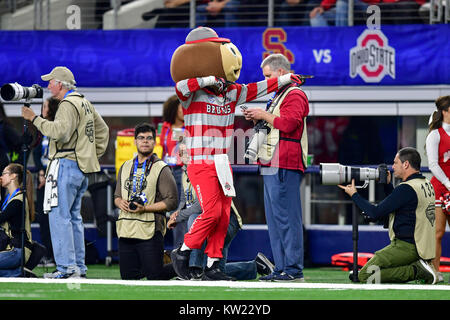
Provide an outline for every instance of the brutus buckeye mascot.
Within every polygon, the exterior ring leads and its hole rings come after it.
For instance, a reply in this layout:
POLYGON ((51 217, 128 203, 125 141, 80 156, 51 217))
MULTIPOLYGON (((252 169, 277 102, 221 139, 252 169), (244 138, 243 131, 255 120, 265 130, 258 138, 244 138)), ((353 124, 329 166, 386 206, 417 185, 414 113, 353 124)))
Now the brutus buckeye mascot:
POLYGON ((207 241, 205 252, 208 257, 203 279, 208 280, 235 280, 226 275, 218 267, 229 222, 231 201, 235 193, 231 169, 227 154, 233 138, 234 119, 236 106, 254 100, 293 82, 301 83, 300 77, 289 73, 283 76, 245 85, 234 83, 239 77, 242 65, 242 57, 237 47, 228 39, 219 37, 213 29, 199 26, 187 35, 185 43, 176 49, 171 59, 171 75, 176 85, 176 93, 183 108, 185 125, 185 141, 190 159, 187 169, 188 176, 195 190, 202 208, 202 214, 197 218, 184 238, 184 244, 172 251, 171 256, 174 268, 179 277, 183 279, 190 279, 189 264, 189 257, 191 249, 200 249, 206 239, 207 241))

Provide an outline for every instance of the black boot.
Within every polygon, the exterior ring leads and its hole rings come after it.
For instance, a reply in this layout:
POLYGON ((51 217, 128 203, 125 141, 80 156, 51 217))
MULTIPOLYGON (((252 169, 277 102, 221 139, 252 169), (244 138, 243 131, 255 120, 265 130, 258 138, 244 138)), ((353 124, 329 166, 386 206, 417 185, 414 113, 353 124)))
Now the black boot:
POLYGON ((203 274, 204 273, 202 268, 198 267, 189 267, 190 280, 202 280, 203 274))
POLYGON ((171 255, 172 264, 174 269, 176 273, 181 279, 188 280, 190 279, 189 268, 189 262, 190 252, 192 251, 188 250, 182 251, 180 250, 181 246, 177 248, 172 250, 171 255))
POLYGON ((236 281, 236 278, 228 276, 219 269, 219 261, 215 261, 211 267, 211 268, 206 267, 204 273, 202 280, 211 281, 221 281, 219 280, 228 281, 236 281))

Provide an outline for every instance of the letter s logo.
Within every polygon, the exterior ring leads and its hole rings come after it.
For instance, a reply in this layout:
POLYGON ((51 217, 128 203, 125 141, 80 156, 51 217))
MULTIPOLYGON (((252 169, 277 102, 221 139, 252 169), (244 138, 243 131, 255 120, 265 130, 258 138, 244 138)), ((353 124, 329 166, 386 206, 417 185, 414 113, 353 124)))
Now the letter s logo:
POLYGON ((292 65, 295 61, 295 57, 291 51, 286 48, 284 44, 287 40, 287 36, 285 31, 281 28, 267 28, 263 34, 263 47, 267 50, 263 54, 263 59, 273 53, 280 53, 284 55, 292 65))

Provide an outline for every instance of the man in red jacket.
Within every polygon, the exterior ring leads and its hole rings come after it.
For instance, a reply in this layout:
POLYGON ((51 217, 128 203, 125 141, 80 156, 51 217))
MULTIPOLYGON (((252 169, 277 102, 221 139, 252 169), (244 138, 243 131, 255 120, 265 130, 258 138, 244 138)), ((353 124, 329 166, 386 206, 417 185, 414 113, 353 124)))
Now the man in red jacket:
MULTIPOLYGON (((275 263, 275 269, 273 273, 259 279, 265 281, 278 281, 303 282, 303 238, 302 215, 300 193, 300 186, 304 171, 306 167, 307 143, 305 120, 309 112, 308 100, 304 92, 294 84, 288 84, 279 89, 269 103, 267 108, 270 112, 257 108, 242 110, 246 120, 265 120, 271 128, 271 133, 278 130, 279 136, 277 145, 271 159, 266 158, 260 161, 264 184, 264 199, 266 218, 272 251, 275 263)), ((286 57, 281 54, 272 54, 262 62, 261 67, 266 79, 278 77, 290 72, 290 65, 286 57)))

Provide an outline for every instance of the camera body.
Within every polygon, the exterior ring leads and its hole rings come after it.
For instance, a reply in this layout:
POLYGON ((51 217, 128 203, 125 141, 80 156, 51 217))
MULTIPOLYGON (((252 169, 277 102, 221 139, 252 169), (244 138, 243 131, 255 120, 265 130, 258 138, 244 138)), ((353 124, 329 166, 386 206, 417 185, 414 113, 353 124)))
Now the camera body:
POLYGON ((135 195, 130 199, 129 208, 132 210, 136 210, 137 208, 137 204, 141 205, 145 205, 145 204, 147 201, 145 194, 140 193, 142 194, 135 195))
POLYGON ((347 184, 351 183, 352 179, 355 179, 355 183, 364 182, 364 186, 356 186, 359 188, 366 188, 370 180, 374 180, 380 183, 386 184, 388 175, 388 169, 386 164, 380 164, 377 168, 359 167, 344 166, 337 163, 320 163, 320 175, 322 184, 326 185, 330 185, 347 184))
POLYGON ((43 88, 37 84, 34 84, 30 87, 24 87, 17 83, 12 83, 4 84, 1 88, 0 93, 2 98, 6 101, 16 101, 24 99, 26 100, 30 100, 34 98, 43 98, 43 88))

